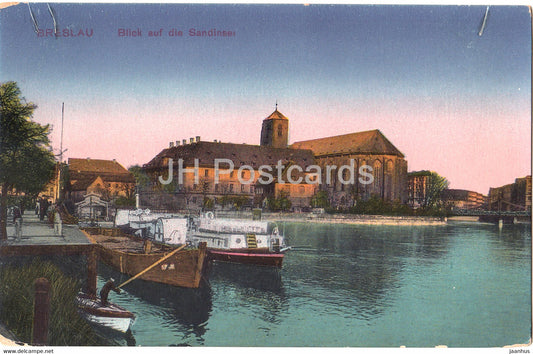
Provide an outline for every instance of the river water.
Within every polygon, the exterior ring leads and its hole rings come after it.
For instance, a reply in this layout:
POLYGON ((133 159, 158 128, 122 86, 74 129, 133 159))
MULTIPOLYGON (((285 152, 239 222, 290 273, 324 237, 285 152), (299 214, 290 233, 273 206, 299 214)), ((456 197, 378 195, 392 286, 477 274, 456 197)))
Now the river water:
MULTIPOLYGON (((396 226, 281 223, 292 250, 287 253, 282 270, 231 264, 214 264, 209 275, 209 287, 192 290, 139 281, 126 285, 122 294, 110 293, 110 299, 137 314, 137 319, 128 338, 115 338, 119 344, 150 346, 186 345, 195 346, 263 346, 394 347, 433 347, 440 344, 455 347, 495 347, 528 342, 531 335, 531 225, 506 225, 500 230, 497 225, 476 223, 451 223, 441 226, 396 226)), ((103 265, 99 265, 99 287, 111 276, 120 280, 127 279, 103 265)))

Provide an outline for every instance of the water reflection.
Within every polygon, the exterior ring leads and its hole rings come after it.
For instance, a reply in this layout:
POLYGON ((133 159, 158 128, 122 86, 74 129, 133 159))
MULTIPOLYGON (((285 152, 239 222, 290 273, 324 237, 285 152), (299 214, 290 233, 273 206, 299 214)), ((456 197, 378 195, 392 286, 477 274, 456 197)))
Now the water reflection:
POLYGON ((381 315, 393 305, 395 293, 402 285, 402 271, 416 263, 422 264, 444 257, 448 251, 450 239, 446 236, 449 230, 445 227, 410 227, 400 226, 380 227, 360 225, 309 224, 299 223, 286 223, 285 230, 289 244, 294 247, 287 256, 283 273, 295 281, 305 280, 305 286, 313 287, 310 291, 322 297, 321 304, 331 303, 330 311, 337 311, 343 314, 369 321, 381 315))
MULTIPOLYGON (((247 308, 253 308, 257 315, 263 320, 272 324, 279 323, 280 317, 288 309, 288 300, 282 280, 281 271, 276 268, 241 264, 221 263, 214 263, 209 276, 213 290, 217 295, 217 299, 226 303, 226 307, 232 307, 238 305, 247 308)), ((236 311, 242 311, 242 309, 235 308, 236 311)))

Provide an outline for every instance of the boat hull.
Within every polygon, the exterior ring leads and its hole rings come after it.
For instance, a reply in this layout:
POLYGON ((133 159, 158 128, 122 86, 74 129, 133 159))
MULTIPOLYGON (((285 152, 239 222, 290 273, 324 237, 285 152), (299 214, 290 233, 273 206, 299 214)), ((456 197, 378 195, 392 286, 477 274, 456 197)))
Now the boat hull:
POLYGON ((83 294, 79 294, 76 299, 79 311, 86 320, 92 323, 125 333, 129 330, 135 318, 134 314, 115 304, 109 302, 106 306, 102 305, 100 299, 83 294))
MULTIPOLYGON (((207 259, 207 253, 205 244, 200 244, 198 248, 194 249, 185 249, 178 252, 166 259, 156 266, 147 271, 138 277, 138 279, 188 288, 199 288, 202 279, 205 275, 205 263, 207 259)), ((119 249, 112 248, 113 244, 107 244, 98 239, 97 235, 91 235, 86 232, 87 236, 90 240, 98 245, 98 255, 101 261, 120 272, 130 276, 134 276, 140 273, 173 251, 171 247, 165 252, 144 254, 123 251, 119 249)), ((138 242, 142 243, 142 240, 133 240, 132 238, 131 242, 138 242)))
POLYGON ((260 250, 247 249, 235 250, 213 249, 208 249, 208 258, 213 261, 227 262, 232 263, 238 263, 276 267, 281 268, 284 256, 284 253, 274 253, 267 250, 260 250))

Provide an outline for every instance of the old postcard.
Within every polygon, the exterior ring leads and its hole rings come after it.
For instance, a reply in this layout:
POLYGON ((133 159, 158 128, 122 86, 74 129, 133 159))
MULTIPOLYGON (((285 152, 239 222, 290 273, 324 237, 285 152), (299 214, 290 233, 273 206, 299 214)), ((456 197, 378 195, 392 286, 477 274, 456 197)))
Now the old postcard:
POLYGON ((531 12, 528 6, 388 5, 341 4, 3 3, 0 10, 0 342, 4 353, 20 353, 18 345, 44 345, 43 354, 65 346, 216 347, 482 348, 507 353, 529 352, 531 337, 531 12))

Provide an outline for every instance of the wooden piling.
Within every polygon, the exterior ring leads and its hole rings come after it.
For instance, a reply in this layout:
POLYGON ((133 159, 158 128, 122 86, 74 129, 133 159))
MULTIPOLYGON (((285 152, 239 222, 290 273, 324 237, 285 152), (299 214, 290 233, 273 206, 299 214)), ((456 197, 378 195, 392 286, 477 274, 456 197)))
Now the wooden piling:
POLYGON ((92 247, 90 252, 88 252, 87 257, 87 294, 96 296, 97 288, 97 252, 95 247, 92 247))
POLYGON ((48 340, 50 305, 50 282, 45 278, 37 278, 34 283, 35 290, 34 307, 33 328, 32 345, 46 345, 48 340))

